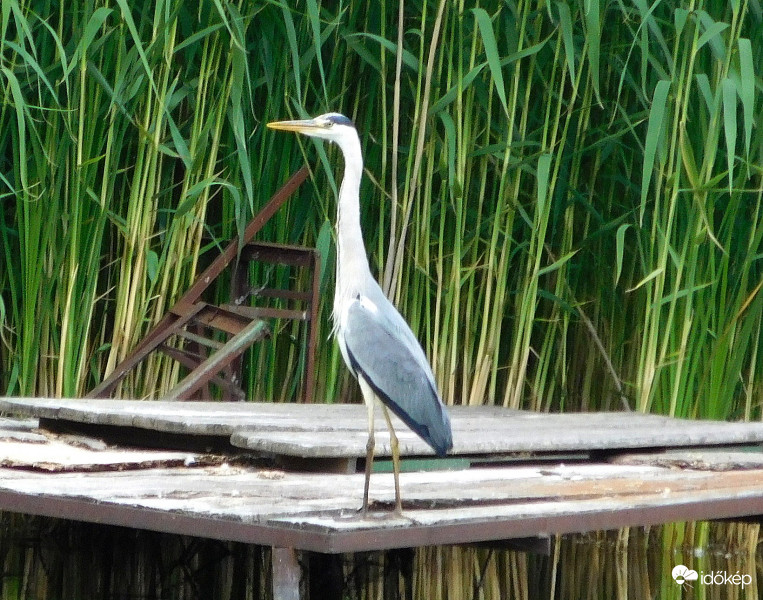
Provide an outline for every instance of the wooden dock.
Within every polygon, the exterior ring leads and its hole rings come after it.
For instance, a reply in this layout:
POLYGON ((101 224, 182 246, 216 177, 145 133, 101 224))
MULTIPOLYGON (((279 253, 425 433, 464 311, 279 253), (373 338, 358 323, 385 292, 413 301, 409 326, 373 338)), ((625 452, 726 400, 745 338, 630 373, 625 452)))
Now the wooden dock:
MULTIPOLYGON (((454 448, 450 457, 438 460, 427 446, 398 422, 397 429, 405 459, 401 479, 404 516, 393 516, 394 495, 392 475, 374 472, 371 483, 372 510, 365 519, 357 512, 362 496, 366 436, 365 409, 359 405, 317 405, 0 398, 0 487, 0 510, 65 518, 273 546, 274 582, 283 598, 295 597, 294 582, 300 580, 294 550, 335 553, 447 544, 495 543, 534 537, 542 550, 550 535, 679 521, 756 517, 763 514, 763 424, 687 421, 637 413, 540 414, 489 407, 452 407, 454 448)), ((389 467, 386 429, 380 416, 377 426, 378 467, 389 467)))

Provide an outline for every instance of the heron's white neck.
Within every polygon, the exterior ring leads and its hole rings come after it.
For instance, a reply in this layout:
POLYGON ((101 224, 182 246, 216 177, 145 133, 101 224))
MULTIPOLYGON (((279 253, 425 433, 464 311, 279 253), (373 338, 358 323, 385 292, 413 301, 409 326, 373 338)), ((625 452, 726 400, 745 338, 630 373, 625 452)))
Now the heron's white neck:
POLYGON ((363 291, 363 286, 370 273, 360 222, 359 191, 363 168, 360 141, 356 135, 351 138, 342 140, 339 144, 344 156, 345 164, 344 174, 339 193, 336 228, 337 238, 337 259, 336 284, 334 304, 334 318, 336 327, 342 327, 342 317, 339 313, 341 306, 347 306, 351 297, 363 291))

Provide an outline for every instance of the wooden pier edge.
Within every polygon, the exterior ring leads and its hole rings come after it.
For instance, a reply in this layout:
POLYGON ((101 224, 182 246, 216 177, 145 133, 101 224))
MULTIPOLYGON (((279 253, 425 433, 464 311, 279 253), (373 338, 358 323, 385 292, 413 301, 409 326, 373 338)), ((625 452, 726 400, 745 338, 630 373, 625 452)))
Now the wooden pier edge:
POLYGON ((481 518, 470 521, 440 525, 435 531, 430 526, 413 523, 392 528, 345 531, 333 531, 316 527, 301 529, 289 523, 243 523, 233 520, 115 504, 94 502, 84 497, 64 498, 46 495, 31 496, 0 488, 0 511, 18 512, 33 515, 136 528, 160 532, 329 554, 360 552, 427 546, 480 544, 484 545, 502 545, 509 540, 535 539, 551 536, 680 522, 718 520, 760 520, 763 516, 763 486, 759 492, 739 495, 732 499, 714 499, 707 497, 650 507, 646 512, 643 506, 600 512, 561 513, 554 516, 523 516, 521 520, 481 518))
POLYGON ((26 514, 134 528, 139 521, 141 528, 160 532, 271 546, 272 582, 274 597, 285 600, 298 600, 303 586, 318 587, 322 593, 319 597, 329 599, 342 597, 325 593, 331 588, 331 579, 317 583, 309 574, 311 569, 322 569, 336 561, 330 557, 345 553, 419 547, 423 545, 475 545, 492 548, 509 548, 548 554, 551 550, 551 538, 558 535, 699 520, 759 520, 763 514, 763 494, 727 500, 704 500, 664 506, 646 513, 640 507, 616 512, 605 516, 600 513, 565 515, 555 518, 539 517, 511 523, 487 520, 466 524, 457 524, 442 528, 434 536, 417 526, 405 527, 398 530, 369 531, 367 536, 315 531, 305 533, 293 528, 236 524, 213 518, 188 517, 163 511, 93 503, 81 498, 62 499, 42 496, 32 499, 0 489, 0 511, 18 512, 21 505, 26 514), (300 561, 297 555, 303 551, 306 557, 300 561), (373 537, 373 544, 368 543, 368 537, 373 537))

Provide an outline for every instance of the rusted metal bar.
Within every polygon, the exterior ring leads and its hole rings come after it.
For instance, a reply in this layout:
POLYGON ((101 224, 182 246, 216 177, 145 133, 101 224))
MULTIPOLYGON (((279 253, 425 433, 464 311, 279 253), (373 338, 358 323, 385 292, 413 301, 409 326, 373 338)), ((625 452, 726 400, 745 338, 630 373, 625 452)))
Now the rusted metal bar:
POLYGON ((177 331, 177 335, 200 346, 201 346, 218 350, 222 348, 224 344, 223 343, 193 332, 185 330, 177 331))
POLYGON ((283 318, 295 320, 307 320, 307 312, 303 310, 282 309, 278 308, 244 306, 224 305, 226 309, 234 313, 253 319, 257 319, 268 318, 268 319, 283 318))
POLYGON ((165 327, 155 335, 147 342, 142 344, 140 348, 133 351, 130 356, 120 363, 115 371, 90 392, 86 397, 100 397, 109 396, 116 386, 129 372, 172 335, 176 333, 177 329, 190 321, 203 307, 197 306, 182 317, 173 316, 168 321, 165 327))
POLYGON ((242 250, 241 255, 243 260, 255 261, 267 263, 306 267, 310 266, 311 260, 312 249, 289 245, 270 243, 259 242, 247 244, 242 250))
POLYGON ((188 397, 207 383, 211 377, 217 374, 239 356, 257 339, 266 334, 267 326, 263 321, 253 321, 240 332, 230 339, 223 347, 208 358, 168 393, 163 399, 168 400, 178 400, 188 397))
MULTIPOLYGON (((249 263, 245 261, 237 260, 231 271, 230 292, 230 300, 233 306, 237 306, 241 303, 245 301, 249 293, 249 263)), ((240 382, 243 380, 243 354, 234 359, 228 367, 229 374, 231 379, 240 382)), ((231 396, 231 399, 246 400, 244 393, 242 398, 231 396)), ((224 305, 225 310, 232 312, 229 305, 224 305)))
POLYGON ((312 296, 312 292, 303 292, 285 289, 271 288, 265 288, 263 289, 257 289, 254 295, 257 298, 271 298, 290 301, 305 302, 310 303, 312 296))
POLYGON ((315 396, 315 359, 317 342, 319 298, 320 286, 321 257, 317 249, 312 256, 313 261, 312 268, 312 283, 310 307, 310 315, 308 323, 306 356, 304 402, 309 403, 313 403, 315 396))
MULTIPOLYGON (((218 376, 214 376, 209 379, 209 383, 216 384, 223 392, 224 397, 232 401, 241 401, 245 400, 245 394, 241 388, 233 382, 231 377, 226 378, 218 376)), ((158 349, 190 370, 196 369, 201 363, 202 359, 195 359, 184 351, 162 344, 158 349)), ((211 397, 210 393, 207 397, 211 397)))
MULTIPOLYGON (((193 358, 194 356, 197 358, 195 368, 208 356, 210 347, 200 341, 207 333, 207 327, 196 319, 184 329, 182 327, 178 332, 179 337, 184 337, 182 333, 188 333, 198 337, 199 341, 189 340, 183 345, 189 357, 193 358)), ((191 399, 198 401, 203 399, 212 397, 212 393, 208 382, 203 388, 198 389, 191 399)), ((169 340, 161 348, 169 346, 169 340)), ((222 346, 220 343, 215 350, 222 346)), ((215 342, 213 339, 208 341, 215 342)))
POLYGON ((203 312, 198 315, 197 320, 207 326, 232 335, 236 335, 245 327, 250 323, 251 319, 245 318, 226 310, 222 307, 214 306, 203 312))

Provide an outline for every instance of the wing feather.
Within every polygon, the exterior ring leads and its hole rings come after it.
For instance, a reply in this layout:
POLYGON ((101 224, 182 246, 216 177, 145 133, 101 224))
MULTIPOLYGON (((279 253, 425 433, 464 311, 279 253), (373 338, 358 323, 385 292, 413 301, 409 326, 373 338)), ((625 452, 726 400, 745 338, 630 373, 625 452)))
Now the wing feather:
POLYGON ((351 368, 356 374, 361 374, 385 404, 440 455, 444 455, 452 446, 452 437, 449 419, 438 393, 430 367, 421 347, 405 321, 390 302, 383 298, 370 299, 360 295, 353 300, 348 309, 344 330, 344 343, 351 368))

